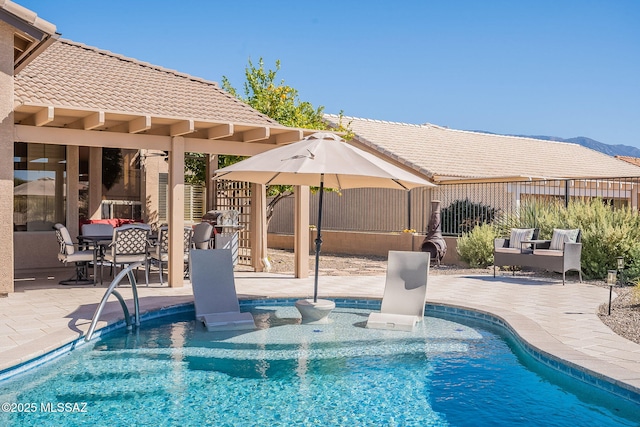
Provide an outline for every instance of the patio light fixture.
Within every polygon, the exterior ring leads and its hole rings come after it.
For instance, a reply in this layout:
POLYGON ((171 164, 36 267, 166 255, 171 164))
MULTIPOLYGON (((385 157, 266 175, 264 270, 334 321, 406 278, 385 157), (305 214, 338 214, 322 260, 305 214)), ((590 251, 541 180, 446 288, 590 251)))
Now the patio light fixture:
POLYGON ((615 284, 616 284, 617 276, 617 271, 615 270, 608 270, 607 281, 608 286, 609 285, 610 289, 609 300, 608 315, 612 314, 611 313, 612 290, 612 289, 615 284))

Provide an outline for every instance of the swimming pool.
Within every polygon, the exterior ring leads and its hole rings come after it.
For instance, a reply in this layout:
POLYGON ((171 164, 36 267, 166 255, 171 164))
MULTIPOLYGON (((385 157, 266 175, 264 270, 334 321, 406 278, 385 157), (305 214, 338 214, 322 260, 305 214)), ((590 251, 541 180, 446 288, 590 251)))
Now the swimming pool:
POLYGON ((636 405, 534 362, 524 354, 520 345, 491 324, 446 316, 428 317, 414 333, 364 329, 369 310, 342 302, 332 314, 333 323, 326 325, 299 325, 299 316, 292 303, 277 307, 261 300, 242 306, 252 311, 259 329, 251 332, 210 333, 194 321, 191 307, 171 316, 147 321, 135 332, 116 331, 30 372, 0 383, 0 402, 15 403, 17 412, 0 412, 0 425, 112 425, 283 425, 400 425, 568 425, 639 425, 640 419, 636 405))

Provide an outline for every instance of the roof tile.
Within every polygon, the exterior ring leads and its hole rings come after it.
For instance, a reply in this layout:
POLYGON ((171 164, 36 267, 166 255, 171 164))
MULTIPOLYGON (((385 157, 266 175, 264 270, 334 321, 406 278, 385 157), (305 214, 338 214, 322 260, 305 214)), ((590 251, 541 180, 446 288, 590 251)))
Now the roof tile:
POLYGON ((255 125, 277 125, 277 123, 221 89, 216 83, 67 40, 58 40, 29 64, 15 79, 15 98, 18 103, 27 103, 60 107, 78 107, 115 112, 250 124, 255 125))
MULTIPOLYGON (((347 123, 356 136, 356 140, 400 162, 404 163, 428 177, 475 178, 531 177, 536 178, 618 177, 640 176, 640 168, 623 161, 577 144, 456 130, 426 123, 421 125, 348 117, 342 117, 342 123, 347 123)), ((326 114, 325 119, 334 125, 339 122, 340 116, 326 114)))

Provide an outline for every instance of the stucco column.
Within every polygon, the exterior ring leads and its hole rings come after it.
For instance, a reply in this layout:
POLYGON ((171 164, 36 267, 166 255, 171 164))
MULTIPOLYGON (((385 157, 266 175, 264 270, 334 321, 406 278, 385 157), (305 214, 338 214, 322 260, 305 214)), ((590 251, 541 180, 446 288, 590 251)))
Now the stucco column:
POLYGON ((267 237, 266 214, 266 186, 259 184, 251 184, 251 206, 250 229, 251 259, 252 266, 257 273, 269 269, 269 263, 267 257, 267 237))
POLYGON ((210 154, 207 155, 206 166, 205 185, 206 183, 206 203, 205 212, 207 211, 216 209, 217 202, 216 197, 216 184, 212 179, 215 173, 218 168, 218 155, 210 154))
POLYGON ((90 147, 89 156, 89 186, 88 215, 90 219, 101 219, 102 187, 102 147, 90 147))
POLYGON ((300 278, 305 278, 309 276, 309 204, 310 198, 308 186, 296 186, 294 192, 294 259, 294 265, 295 277, 300 278))
POLYGON ((140 150, 141 160, 141 175, 144 177, 141 188, 141 199, 144 204, 142 213, 144 221, 154 227, 159 226, 159 187, 160 165, 164 163, 164 157, 154 155, 148 156, 148 150, 140 150))
POLYGON ((13 31, 8 25, 0 21, 0 218, 4 219, 0 223, 0 278, 0 297, 5 296, 9 293, 14 291, 14 260, 13 237, 13 186, 14 128, 13 110, 14 96, 13 61, 14 55, 13 51, 14 43, 13 31))
POLYGON ((184 284, 183 232, 184 226, 184 155, 185 153, 183 137, 173 137, 171 144, 172 149, 169 155, 169 192, 168 196, 169 212, 168 218, 169 242, 168 254, 169 258, 168 267, 168 278, 169 286, 174 287, 182 287, 184 284))
POLYGON ((71 234, 72 238, 80 232, 79 227, 79 146, 66 146, 66 225, 71 234))

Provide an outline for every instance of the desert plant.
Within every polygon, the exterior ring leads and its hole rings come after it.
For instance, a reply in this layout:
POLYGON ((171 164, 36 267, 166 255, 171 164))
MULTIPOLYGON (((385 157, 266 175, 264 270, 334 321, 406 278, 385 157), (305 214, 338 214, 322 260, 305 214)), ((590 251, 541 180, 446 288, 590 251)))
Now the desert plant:
POLYGON ((551 238, 553 228, 561 228, 559 213, 564 210, 564 204, 556 200, 546 200, 526 199, 521 202, 520 209, 513 214, 498 214, 494 223, 497 230, 498 235, 502 237, 509 237, 511 228, 539 228, 539 238, 551 238))
POLYGON ((468 232, 463 234, 457 241, 457 251, 460 256, 461 260, 467 263, 472 267, 486 267, 493 264, 494 239, 497 237, 496 230, 492 225, 486 224, 480 224, 468 232))
POLYGON ((580 228, 582 232, 582 265, 583 271, 587 277, 602 278, 606 276, 607 270, 616 268, 616 257, 621 256, 625 258, 625 275, 627 279, 634 279, 640 277, 640 216, 637 210, 627 207, 613 209, 600 199, 573 201, 564 213, 562 219, 568 228, 580 228))
POLYGON ((621 256, 625 258, 625 278, 630 279, 640 278, 640 216, 636 210, 626 207, 613 209, 600 199, 573 199, 565 209, 563 202, 527 200, 522 202, 518 214, 498 217, 495 223, 498 236, 508 237, 511 228, 539 228, 539 239, 551 239, 555 228, 580 228, 582 233, 582 257, 581 261, 583 273, 589 278, 605 278, 608 269, 616 269, 616 257, 621 256))

